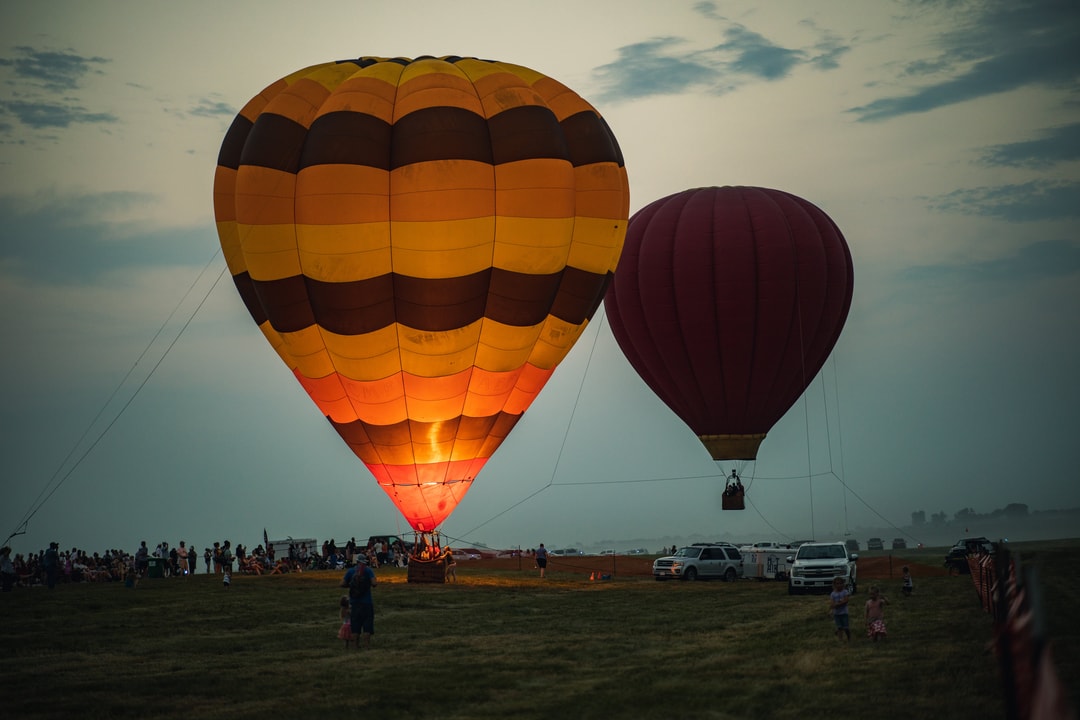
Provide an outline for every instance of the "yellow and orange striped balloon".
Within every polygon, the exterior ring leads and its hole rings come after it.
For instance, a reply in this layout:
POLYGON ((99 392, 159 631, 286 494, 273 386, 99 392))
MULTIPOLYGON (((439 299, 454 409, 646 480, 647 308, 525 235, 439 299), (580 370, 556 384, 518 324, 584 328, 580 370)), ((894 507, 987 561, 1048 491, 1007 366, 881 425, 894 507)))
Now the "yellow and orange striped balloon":
POLYGON ((628 180, 617 140, 595 109, 563 84, 525 67, 474 58, 362 58, 307 67, 268 86, 242 109, 223 140, 215 176, 214 203, 220 241, 237 289, 256 323, 303 387, 417 531, 434 530, 454 509, 480 471, 546 383, 599 306, 622 249, 629 210, 628 180))

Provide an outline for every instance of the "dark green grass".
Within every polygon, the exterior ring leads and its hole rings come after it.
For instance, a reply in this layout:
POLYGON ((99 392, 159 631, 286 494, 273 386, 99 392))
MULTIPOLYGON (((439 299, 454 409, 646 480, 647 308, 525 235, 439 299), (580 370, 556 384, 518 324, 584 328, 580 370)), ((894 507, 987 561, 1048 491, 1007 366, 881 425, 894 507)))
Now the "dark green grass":
MULTIPOLYGON (((862 636, 861 611, 869 580, 855 598, 852 643, 838 643, 821 596, 789 597, 782 583, 658 583, 642 577, 591 583, 581 575, 554 573, 543 582, 531 573, 476 570, 461 562, 456 586, 409 585, 401 570, 380 570, 376 598, 376 634, 372 649, 347 652, 336 638, 339 572, 236 578, 228 591, 214 578, 144 580, 134 591, 119 585, 84 585, 25 590, 0 597, 5 624, 0 665, 5 681, 3 717, 170 718, 283 718, 360 716, 380 718, 822 718, 839 714, 850 717, 983 719, 1004 716, 989 617, 980 610, 969 577, 919 578, 915 597, 900 597, 896 581, 882 582, 892 602, 887 611, 889 640, 873 645, 862 636)), ((1067 625, 1076 588, 1076 546, 1052 546, 1036 551, 1050 617, 1061 674, 1075 697, 1077 636, 1067 625)))

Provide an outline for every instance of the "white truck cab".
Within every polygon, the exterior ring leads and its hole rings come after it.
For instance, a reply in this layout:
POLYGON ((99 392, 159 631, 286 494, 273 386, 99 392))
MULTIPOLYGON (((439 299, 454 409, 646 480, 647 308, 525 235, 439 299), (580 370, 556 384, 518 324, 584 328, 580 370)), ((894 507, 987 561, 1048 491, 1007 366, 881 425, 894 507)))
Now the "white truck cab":
POLYGON ((830 592, 835 577, 844 577, 846 587, 853 595, 857 588, 857 575, 856 562, 859 555, 849 551, 843 541, 834 542, 814 542, 802 544, 794 556, 789 556, 790 570, 788 591, 790 595, 808 592, 830 592))

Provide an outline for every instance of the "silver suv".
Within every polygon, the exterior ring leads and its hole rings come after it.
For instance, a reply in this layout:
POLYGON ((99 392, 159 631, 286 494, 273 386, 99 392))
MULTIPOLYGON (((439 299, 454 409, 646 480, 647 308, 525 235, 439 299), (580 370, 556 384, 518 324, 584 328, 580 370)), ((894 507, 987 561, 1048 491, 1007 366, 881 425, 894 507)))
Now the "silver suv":
POLYGON ((733 544, 710 544, 681 547, 674 555, 659 558, 653 562, 653 575, 657 581, 671 578, 690 580, 713 578, 720 578, 730 582, 743 576, 743 559, 738 549, 733 544))
POLYGON ((817 591, 829 592, 835 577, 844 577, 846 589, 854 595, 857 588, 857 575, 856 562, 859 555, 849 551, 844 542, 808 543, 801 545, 794 557, 789 556, 787 560, 791 564, 788 590, 789 594, 817 591))

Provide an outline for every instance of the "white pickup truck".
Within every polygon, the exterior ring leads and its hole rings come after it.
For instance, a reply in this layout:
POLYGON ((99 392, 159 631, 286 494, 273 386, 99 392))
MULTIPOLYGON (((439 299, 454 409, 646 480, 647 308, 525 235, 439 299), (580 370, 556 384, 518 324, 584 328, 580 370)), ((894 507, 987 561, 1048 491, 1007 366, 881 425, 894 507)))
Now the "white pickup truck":
POLYGON ((815 542, 802 544, 795 555, 787 558, 790 565, 788 592, 794 594, 809 592, 829 592, 835 577, 843 577, 850 593, 855 594, 857 587, 857 553, 850 553, 844 542, 815 542))

